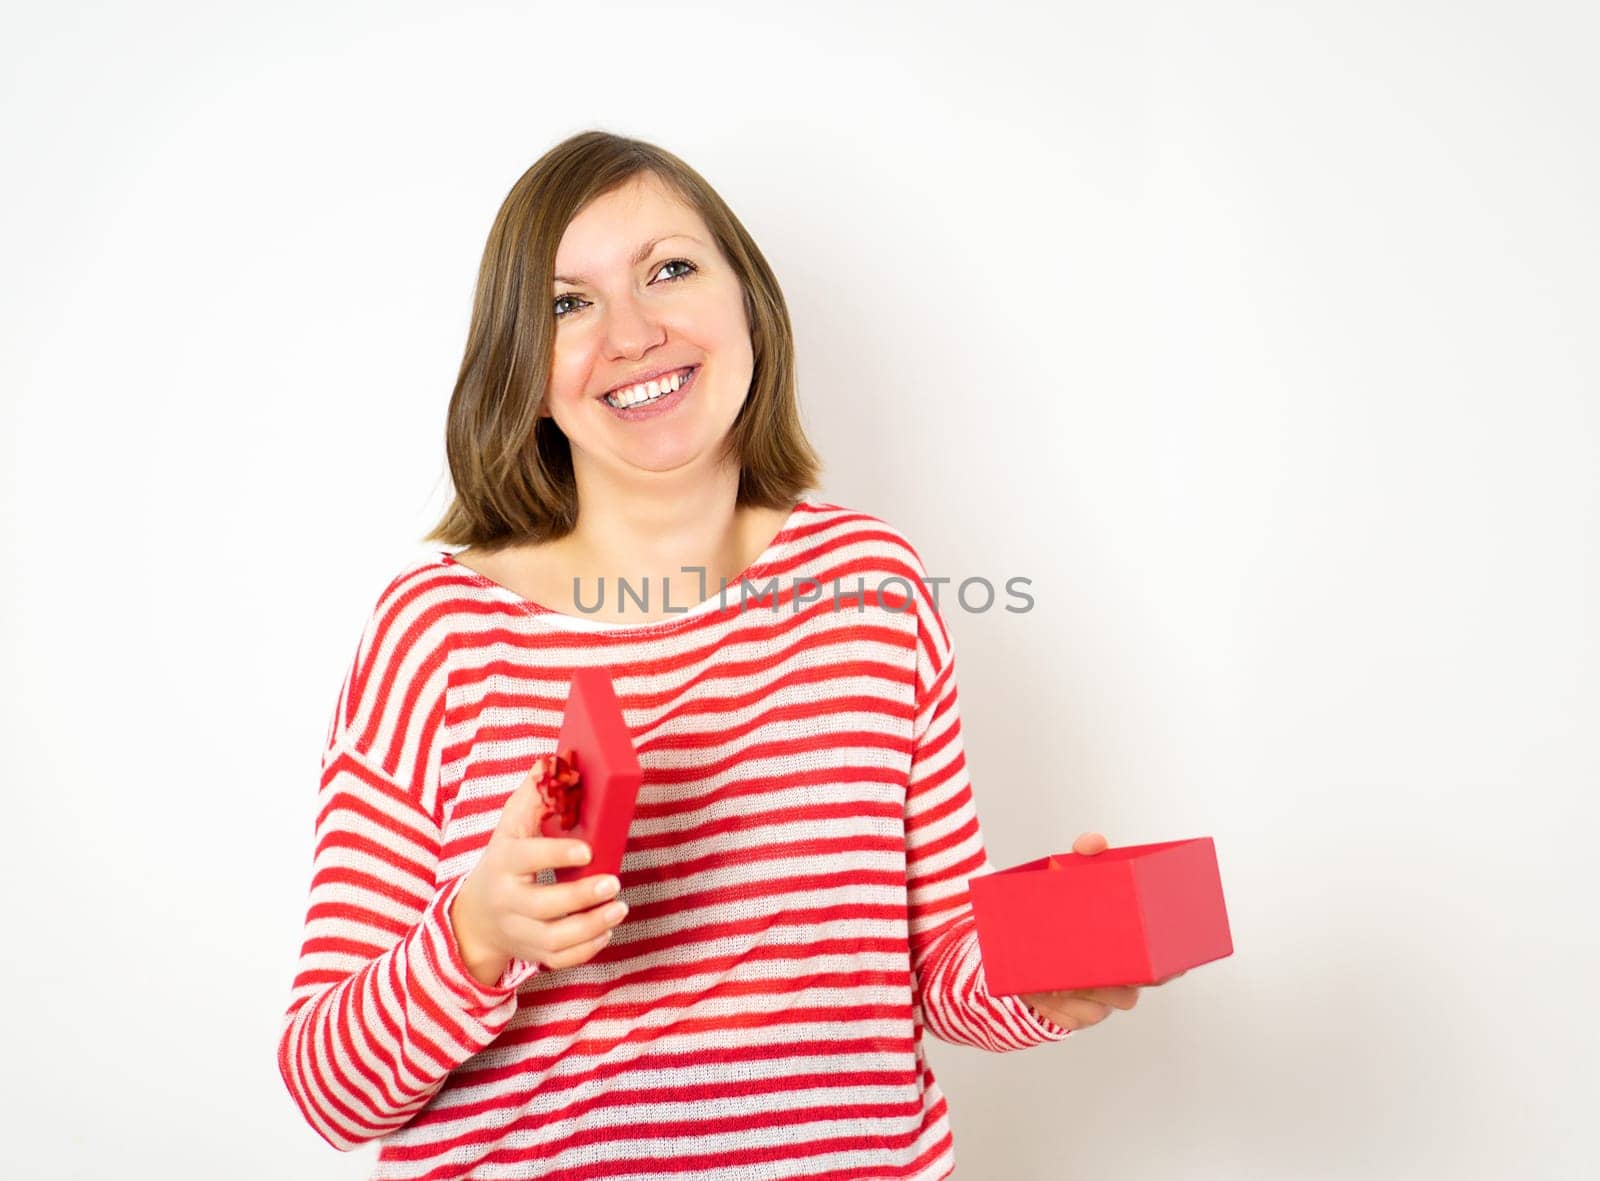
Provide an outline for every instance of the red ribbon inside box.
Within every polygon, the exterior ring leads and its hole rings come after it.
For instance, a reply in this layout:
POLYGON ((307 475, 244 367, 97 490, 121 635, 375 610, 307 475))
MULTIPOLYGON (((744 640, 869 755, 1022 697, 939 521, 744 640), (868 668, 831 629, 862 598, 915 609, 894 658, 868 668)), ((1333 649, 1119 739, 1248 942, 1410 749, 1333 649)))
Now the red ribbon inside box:
POLYGON ((642 776, 629 731, 607 672, 601 668, 575 669, 557 744, 558 758, 544 758, 545 772, 539 787, 547 810, 539 830, 544 836, 582 839, 590 845, 593 859, 583 866, 555 868, 554 877, 562 882, 593 875, 619 873, 642 776))
POLYGON ((1106 849, 1094 855, 1059 853, 968 881, 987 985, 993 995, 1157 983, 1182 970, 1231 955, 1233 948, 1212 838, 1200 838, 1106 849))

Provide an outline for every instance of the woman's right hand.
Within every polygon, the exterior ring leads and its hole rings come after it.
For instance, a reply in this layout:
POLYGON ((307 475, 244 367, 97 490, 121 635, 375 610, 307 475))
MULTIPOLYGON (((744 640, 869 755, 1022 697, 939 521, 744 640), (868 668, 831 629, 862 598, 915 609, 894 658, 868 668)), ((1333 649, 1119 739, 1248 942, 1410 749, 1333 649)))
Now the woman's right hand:
POLYGON ((475 979, 486 986, 495 985, 514 957, 557 969, 583 963, 599 952, 628 911, 625 902, 608 902, 618 893, 619 879, 608 874, 543 886, 532 879, 539 871, 587 863, 590 848, 581 840, 538 836, 543 807, 532 771, 510 795, 480 860, 468 874, 454 900, 449 915, 464 960, 475 979))

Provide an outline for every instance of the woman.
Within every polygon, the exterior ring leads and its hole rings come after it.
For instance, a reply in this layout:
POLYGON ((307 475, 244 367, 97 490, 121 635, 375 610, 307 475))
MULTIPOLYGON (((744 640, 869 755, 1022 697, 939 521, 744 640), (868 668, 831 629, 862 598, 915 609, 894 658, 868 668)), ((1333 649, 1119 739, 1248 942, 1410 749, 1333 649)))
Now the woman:
MULTIPOLYGON (((1137 989, 997 998, 986 991, 965 881, 988 868, 963 760, 951 642, 908 539, 879 519, 808 496, 820 466, 798 423, 791 330, 780 288, 755 244, 710 186, 676 157, 648 144, 590 131, 552 148, 512 188, 489 235, 446 439, 456 498, 430 540, 467 547, 409 564, 380 595, 341 690, 325 751, 305 942, 279 1047, 281 1074, 311 1127, 341 1150, 381 1138, 376 1177, 939 1178, 954 1168, 944 1098, 923 1056, 922 1033, 999 1051, 1055 1040, 1135 1002, 1137 989), (609 669, 645 773, 620 877, 553 883, 580 843, 537 836, 540 811, 530 766, 553 751, 573 668, 596 664, 609 669)), ((1098 852, 1105 840, 1088 833, 1075 848, 1098 852)))

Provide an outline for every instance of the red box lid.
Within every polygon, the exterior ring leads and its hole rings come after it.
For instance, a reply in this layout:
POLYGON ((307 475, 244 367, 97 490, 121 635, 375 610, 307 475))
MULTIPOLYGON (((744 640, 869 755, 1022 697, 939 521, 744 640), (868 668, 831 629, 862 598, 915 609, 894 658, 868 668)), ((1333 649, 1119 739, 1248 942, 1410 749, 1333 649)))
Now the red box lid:
POLYGON ((561 836, 585 840, 592 849, 592 860, 584 866, 556 868, 553 872, 557 881, 568 881, 587 876, 619 873, 642 776, 632 739, 607 670, 596 666, 575 669, 557 744, 557 752, 578 771, 581 796, 578 821, 561 836))

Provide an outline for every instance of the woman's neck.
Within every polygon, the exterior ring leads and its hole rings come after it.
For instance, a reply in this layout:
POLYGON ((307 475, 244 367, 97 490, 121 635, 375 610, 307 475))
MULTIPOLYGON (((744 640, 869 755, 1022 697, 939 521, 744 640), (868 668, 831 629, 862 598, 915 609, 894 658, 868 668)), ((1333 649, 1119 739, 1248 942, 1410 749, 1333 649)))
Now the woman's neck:
POLYGON ((547 551, 570 591, 576 578, 579 594, 592 602, 604 578, 608 602, 617 599, 619 579, 648 599, 652 613, 669 597, 675 607, 701 602, 728 586, 766 550, 793 508, 737 506, 739 470, 733 465, 716 478, 670 479, 691 473, 662 473, 642 484, 621 489, 578 472, 578 520, 574 529, 547 551))

